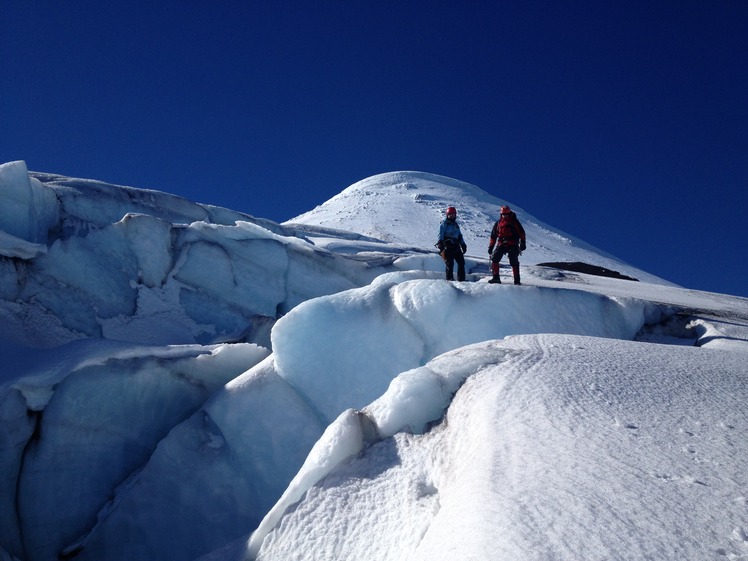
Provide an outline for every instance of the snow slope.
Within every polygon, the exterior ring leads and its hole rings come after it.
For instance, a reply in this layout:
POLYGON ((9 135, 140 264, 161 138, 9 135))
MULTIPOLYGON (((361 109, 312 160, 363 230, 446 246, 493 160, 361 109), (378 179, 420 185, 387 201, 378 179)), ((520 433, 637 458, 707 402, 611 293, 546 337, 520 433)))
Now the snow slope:
POLYGON ((516 212, 527 233, 528 249, 520 260, 527 265, 556 261, 581 262, 606 268, 648 282, 672 284, 632 266, 570 235, 542 222, 510 202, 493 196, 476 186, 446 177, 420 172, 395 172, 377 175, 358 182, 314 209, 288 221, 284 225, 292 228, 299 225, 318 226, 355 232, 391 243, 432 251, 437 240, 439 227, 448 206, 456 206, 459 220, 468 248, 468 254, 485 263, 491 228, 498 218, 500 206, 507 204, 516 212))
POLYGON ((283 225, 161 193, 27 171, 22 161, 0 166, 0 418, 0 558, 27 561, 75 560, 400 559, 748 559, 745 353, 748 349, 748 299, 680 288, 636 270, 519 212, 531 237, 523 261, 523 286, 487 284, 479 227, 490 223, 494 205, 478 187, 413 171, 387 174, 357 184, 311 212, 340 213, 341 223, 306 216, 283 225), (470 283, 447 283, 431 240, 446 202, 456 205, 471 236, 470 283), (532 265, 542 261, 584 261, 638 277, 640 283, 532 265))

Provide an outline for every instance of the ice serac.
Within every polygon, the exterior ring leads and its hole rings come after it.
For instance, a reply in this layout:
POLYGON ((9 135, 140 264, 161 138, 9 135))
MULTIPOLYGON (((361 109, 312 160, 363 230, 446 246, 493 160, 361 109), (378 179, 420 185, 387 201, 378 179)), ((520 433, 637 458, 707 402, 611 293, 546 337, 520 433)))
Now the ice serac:
POLYGON ((198 411, 178 426, 161 442, 146 465, 117 490, 113 506, 100 513, 97 524, 80 540, 69 545, 69 549, 79 548, 75 558, 81 561, 146 559, 155 558, 166 561, 190 559, 219 547, 254 528, 281 494, 287 483, 303 462, 306 452, 320 436, 324 427, 305 403, 274 371, 272 360, 266 360, 229 383, 198 411), (122 540, 123 536, 138 535, 138 540, 122 540))
POLYGON ((17 505, 17 485, 22 466, 23 453, 27 443, 34 433, 36 423, 33 415, 29 414, 26 402, 19 390, 0 391, 0 452, 0 503, 3 507, 0 511, 0 558, 2 558, 2 548, 18 556, 22 555, 23 547, 20 527, 16 508, 10 505, 17 505))
POLYGON ((221 386, 267 356, 268 351, 255 345, 245 344, 215 347, 122 349, 94 362, 84 362, 66 374, 55 385, 47 404, 34 403, 33 394, 44 390, 44 380, 17 385, 27 396, 27 407, 33 405, 40 411, 35 433, 23 452, 23 468, 19 474, 16 501, 24 550, 29 559, 52 559, 96 525, 98 515, 112 499, 112 491, 127 482, 145 465, 160 441, 177 425, 192 415, 221 386))
POLYGON ((114 339, 147 344, 210 344, 229 341, 246 341, 269 345, 269 331, 275 319, 309 298, 366 284, 384 269, 319 248, 275 223, 225 209, 201 205, 166 193, 46 174, 29 174, 23 161, 0 166, 0 257, 0 298, 0 332, 5 338, 34 347, 55 346, 86 337, 114 339))
POLYGON ((49 231, 57 225, 59 218, 59 204, 54 192, 37 180, 29 176, 28 171, 24 162, 19 161, 0 165, 0 197, 3 201, 0 205, 0 230, 6 233, 26 241, 39 244, 46 244, 49 236, 49 231))

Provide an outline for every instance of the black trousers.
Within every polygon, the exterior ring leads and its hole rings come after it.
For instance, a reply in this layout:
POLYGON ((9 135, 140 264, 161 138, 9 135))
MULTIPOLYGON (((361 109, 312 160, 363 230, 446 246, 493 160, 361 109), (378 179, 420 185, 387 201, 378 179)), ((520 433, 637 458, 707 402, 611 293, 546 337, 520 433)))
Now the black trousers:
POLYGON ((446 246, 444 253, 446 280, 454 280, 453 275, 455 261, 457 263, 458 269, 457 273, 458 277, 458 281, 465 281, 466 272, 465 271, 465 261, 464 256, 460 247, 458 244, 451 244, 446 246))
POLYGON ((504 255, 508 255, 509 262, 512 267, 519 267, 519 250, 518 246, 514 245, 498 245, 494 251, 492 255, 492 262, 498 263, 504 255))
MULTIPOLYGON (((499 263, 504 254, 508 255, 509 260, 513 273, 514 283, 518 285, 521 284, 520 275, 519 258, 519 247, 515 245, 499 245, 494 251, 491 257, 492 263, 492 271, 494 279, 498 279, 499 271, 499 263)), ((493 279, 491 282, 496 282, 493 279)))

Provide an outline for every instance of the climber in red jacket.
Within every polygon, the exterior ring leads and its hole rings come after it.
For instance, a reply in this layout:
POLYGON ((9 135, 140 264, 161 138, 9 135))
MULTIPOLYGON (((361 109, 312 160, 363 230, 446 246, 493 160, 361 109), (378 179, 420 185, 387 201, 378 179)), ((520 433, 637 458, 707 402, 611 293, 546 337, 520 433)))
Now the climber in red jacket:
POLYGON ((499 219, 494 225, 492 229, 488 251, 491 256, 491 266, 492 278, 487 282, 492 283, 501 283, 499 275, 499 263, 503 255, 507 254, 512 268, 515 285, 520 285, 519 254, 526 249, 526 237, 524 229, 516 215, 507 205, 501 207, 501 214, 499 219))

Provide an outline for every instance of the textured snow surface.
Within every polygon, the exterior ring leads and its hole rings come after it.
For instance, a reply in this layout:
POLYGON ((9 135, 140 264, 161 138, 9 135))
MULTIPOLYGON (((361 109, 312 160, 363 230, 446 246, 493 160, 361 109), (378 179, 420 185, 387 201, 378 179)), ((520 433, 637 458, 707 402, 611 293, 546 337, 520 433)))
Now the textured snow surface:
POLYGON ((402 431, 372 443, 316 483, 265 540, 257 559, 612 559, 704 559, 746 554, 745 527, 748 439, 744 438, 748 420, 744 404, 748 394, 744 352, 678 347, 566 335, 513 336, 502 342, 483 343, 451 352, 424 366, 439 373, 471 365, 469 376, 454 396, 442 420, 422 435, 402 431))

